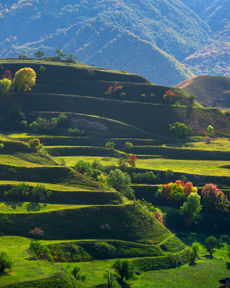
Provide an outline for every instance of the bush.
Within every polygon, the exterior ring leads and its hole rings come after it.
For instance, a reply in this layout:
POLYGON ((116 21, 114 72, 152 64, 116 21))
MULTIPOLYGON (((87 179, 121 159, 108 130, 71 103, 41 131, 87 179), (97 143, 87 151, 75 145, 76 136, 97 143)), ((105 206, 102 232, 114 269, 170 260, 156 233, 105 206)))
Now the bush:
POLYGON ((180 208, 180 214, 181 214, 185 217, 185 221, 188 227, 191 223, 193 223, 199 218, 200 212, 202 208, 200 201, 201 197, 195 192, 193 192, 189 194, 186 201, 180 208))
POLYGON ((134 195, 132 188, 131 187, 130 188, 131 180, 130 176, 126 173, 125 173, 118 169, 114 169, 116 170, 111 170, 108 176, 107 180, 109 185, 116 189, 116 190, 120 192, 124 195, 130 199, 134 199, 135 198, 134 195))
POLYGON ((108 141, 105 145, 105 148, 108 149, 114 149, 115 147, 115 143, 113 142, 108 141))
POLYGON ((41 185, 37 185, 33 187, 29 186, 28 184, 22 183, 21 184, 13 185, 9 190, 4 192, 3 196, 5 200, 14 201, 21 201, 40 202, 40 201, 44 202, 48 199, 49 199, 52 193, 51 191, 47 190, 45 186, 41 185))
POLYGON ((36 73, 32 68, 26 67, 27 68, 22 68, 15 73, 15 76, 13 81, 15 86, 18 91, 30 91, 33 86, 35 85, 36 81, 36 73))
POLYGON ((130 142, 128 141, 124 143, 124 148, 127 150, 129 150, 133 148, 135 146, 130 142))
POLYGON ((203 205, 205 209, 213 211, 228 212, 228 210, 230 206, 230 202, 228 199, 227 195, 226 195, 221 191, 220 191, 216 185, 212 184, 206 184, 203 188, 201 192, 201 197, 203 205))
POLYGON ((13 262, 6 253, 2 251, 2 253, 0 250, 0 274, 4 273, 6 269, 8 269, 12 268, 13 264, 13 262))
POLYGON ((91 175, 92 171, 92 169, 90 163, 85 161, 86 160, 79 160, 74 167, 78 172, 84 174, 91 175))
POLYGON ((40 242, 35 240, 31 240, 30 244, 29 249, 30 254, 35 258, 41 259, 45 259, 52 262, 53 260, 53 258, 49 249, 47 246, 43 246, 40 242))
MULTIPOLYGON (((39 133, 51 133, 58 132, 60 129, 67 128, 69 124, 69 120, 67 116, 64 114, 59 114, 59 115, 56 119, 56 117, 51 118, 50 120, 43 117, 38 117, 36 120, 29 124, 29 128, 30 128, 32 132, 39 133)), ((71 128, 72 130, 70 131, 74 133, 76 132, 75 130, 71 128)))
POLYGON ((179 138, 186 138, 190 135, 192 134, 192 128, 188 126, 183 123, 179 122, 175 122, 175 123, 169 125, 170 129, 169 127, 170 133, 171 131, 173 135, 179 138))
POLYGON ((193 186, 193 184, 192 182, 188 182, 184 183, 183 181, 179 180, 178 180, 174 182, 176 183, 171 182, 167 184, 161 185, 159 187, 156 194, 156 197, 163 199, 171 200, 176 202, 180 202, 185 200, 190 193, 194 192, 196 193, 197 192, 197 188, 193 186))
POLYGON ((213 236, 209 236, 205 241, 205 245, 207 250, 210 254, 210 258, 213 258, 213 253, 215 249, 216 248, 218 243, 217 239, 213 236))
POLYGON ((134 183, 138 183, 142 184, 140 183, 152 184, 156 183, 157 176, 151 171, 146 171, 148 172, 141 173, 137 173, 133 172, 131 178, 132 176, 132 180, 134 183))
POLYGON ((11 80, 10 80, 6 78, 2 79, 0 81, 0 96, 4 96, 8 95, 9 92, 11 87, 11 80))
POLYGON ((72 271, 71 272, 71 273, 74 277, 76 280, 85 281, 86 277, 85 275, 80 274, 80 268, 78 267, 74 267, 72 271))

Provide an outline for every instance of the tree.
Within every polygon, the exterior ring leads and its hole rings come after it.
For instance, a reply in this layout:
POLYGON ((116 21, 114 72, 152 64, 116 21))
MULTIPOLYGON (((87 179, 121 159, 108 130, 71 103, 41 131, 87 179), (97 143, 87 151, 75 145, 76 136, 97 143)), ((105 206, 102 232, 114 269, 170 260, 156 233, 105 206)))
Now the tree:
POLYGON ((4 144, 2 143, 0 143, 0 149, 3 149, 4 148, 4 144))
POLYGON ((71 63, 75 62, 76 56, 74 54, 70 54, 66 56, 66 60, 69 62, 73 62, 71 63))
POLYGON ((118 280, 118 283, 119 281, 122 285, 124 283, 124 279, 128 280, 133 278, 134 274, 133 268, 131 266, 128 260, 117 260, 113 265, 112 267, 116 272, 118 280))
POLYGON ((0 96, 6 96, 9 92, 11 87, 12 81, 6 78, 4 78, 0 80, 0 96))
POLYGON ((217 247, 218 241, 214 236, 209 236, 205 241, 205 245, 207 250, 210 254, 210 258, 213 258, 213 253, 216 247, 217 247))
POLYGON ((131 150, 134 146, 131 142, 128 141, 124 143, 124 148, 127 150, 131 150))
POLYGON ((56 53, 58 57, 62 58, 66 57, 66 54, 61 51, 60 49, 56 49, 56 53))
POLYGON ((202 208, 200 201, 201 197, 195 192, 193 192, 188 195, 187 199, 180 208, 180 214, 185 216, 185 220, 188 226, 191 223, 189 222, 193 223, 199 218, 200 212, 202 208))
POLYGON ((211 125, 210 124, 207 128, 207 130, 209 138, 211 138, 213 136, 214 132, 214 127, 211 125))
POLYGON ((30 91, 33 86, 35 85, 36 81, 36 73, 32 68, 28 67, 24 68, 22 68, 15 73, 15 76, 13 81, 17 90, 20 91, 30 91))
POLYGON ((112 288, 114 287, 114 283, 116 280, 116 275, 114 271, 115 270, 109 269, 107 269, 104 274, 104 279, 108 280, 107 281, 107 288, 112 288))
POLYGON ((198 256, 199 249, 200 247, 199 243, 195 242, 192 243, 192 248, 190 252, 189 259, 190 257, 189 261, 190 259, 189 263, 190 265, 194 265, 196 264, 195 261, 198 256))
POLYGON ((4 251, 0 251, 0 274, 4 273, 6 269, 8 269, 12 268, 13 264, 13 262, 9 257, 4 251))
POLYGON ((188 126, 183 123, 179 122, 175 122, 175 123, 169 125, 170 129, 169 127, 170 132, 172 132, 172 134, 179 138, 187 138, 188 136, 192 134, 192 128, 188 126))
POLYGON ((28 59, 29 58, 25 51, 23 50, 21 50, 21 53, 19 55, 19 59, 28 59))
POLYGON ((80 272, 80 268, 78 267, 74 267, 72 271, 71 272, 71 273, 74 277, 76 280, 85 281, 86 277, 86 276, 81 274, 80 272))
POLYGON ((228 210, 230 206, 230 202, 227 195, 221 191, 219 189, 217 186, 211 183, 210 184, 206 184, 203 188, 201 192, 201 196, 203 204, 205 209, 209 210, 214 211, 228 212, 228 210))
POLYGON ((39 50, 35 52, 34 55, 36 58, 41 58, 45 55, 44 51, 40 50, 39 50))
POLYGON ((135 199, 132 188, 130 186, 131 182, 131 178, 130 177, 127 173, 125 173, 118 169, 114 169, 116 170, 111 170, 108 176, 107 180, 108 184, 123 194, 127 197, 131 199, 135 199))
POLYGON ((108 141, 105 145, 106 150, 107 149, 111 149, 111 150, 115 148, 115 143, 113 142, 108 141))

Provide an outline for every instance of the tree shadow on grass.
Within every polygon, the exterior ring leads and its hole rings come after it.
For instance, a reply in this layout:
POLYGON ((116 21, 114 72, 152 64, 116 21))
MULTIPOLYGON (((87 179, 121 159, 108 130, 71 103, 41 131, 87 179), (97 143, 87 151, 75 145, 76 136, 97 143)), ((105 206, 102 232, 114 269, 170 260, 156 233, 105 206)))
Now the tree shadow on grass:
POLYGON ((230 269, 230 262, 227 262, 226 265, 226 267, 229 271, 230 269))
POLYGON ((4 203, 5 205, 10 207, 10 208, 15 210, 20 207, 22 207, 23 203, 24 202, 19 202, 9 201, 5 201, 4 203))
POLYGON ((28 203, 26 206, 26 210, 29 212, 31 211, 35 212, 40 211, 42 207, 41 206, 40 204, 35 202, 30 202, 32 203, 28 203))

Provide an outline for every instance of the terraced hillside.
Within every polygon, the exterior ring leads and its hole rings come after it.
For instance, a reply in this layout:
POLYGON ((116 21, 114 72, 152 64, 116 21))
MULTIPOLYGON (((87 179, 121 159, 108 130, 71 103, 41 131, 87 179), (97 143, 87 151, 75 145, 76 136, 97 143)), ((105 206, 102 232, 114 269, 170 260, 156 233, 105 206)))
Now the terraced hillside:
MULTIPOLYGON (((206 136, 194 136, 185 141, 168 137, 168 128, 170 123, 180 120, 189 124, 200 122, 193 127, 196 134, 204 134, 208 124, 214 125, 216 135, 229 135, 229 117, 217 109, 202 108, 197 102, 190 106, 189 95, 182 90, 153 85, 141 77, 123 72, 103 70, 78 64, 61 63, 38 61, 22 61, 4 60, 2 69, 9 69, 13 72, 24 66, 31 66, 38 72, 38 85, 30 92, 15 93, 7 99, 3 99, 0 109, 3 116, 13 103, 19 105, 29 124, 40 116, 50 119, 59 117, 63 112, 69 119, 73 129, 77 128, 81 133, 71 137, 65 128, 58 133, 28 133, 28 128, 19 133, 12 129, 0 134, 0 171, 0 232, 0 248, 14 260, 14 267, 5 274, 1 275, 0 287, 18 288, 27 287, 105 287, 104 272, 118 259, 127 259, 139 274, 152 270, 172 268, 187 263, 190 249, 165 227, 180 228, 172 225, 175 218, 166 216, 166 227, 158 221, 143 203, 129 199, 121 193, 95 180, 95 177, 79 173, 75 166, 80 159, 91 163, 99 160, 104 169, 118 168, 119 157, 134 153, 137 157, 136 166, 129 174, 150 171, 158 174, 155 180, 131 183, 137 199, 145 199, 164 211, 176 211, 167 201, 158 201, 155 196, 157 187, 167 182, 169 169, 173 170, 174 174, 170 180, 174 181, 183 176, 200 188, 205 184, 211 182, 217 184, 229 195, 230 187, 229 173, 230 161, 229 138, 218 138, 208 141, 206 136), (48 249, 54 263, 33 258, 28 249, 31 244, 31 238, 37 238, 44 249, 48 249), (77 264, 86 274, 86 281, 82 282, 73 278, 70 273, 77 264), (164 102, 163 96, 170 88, 181 103, 171 105, 164 102), (114 142, 115 147, 106 147, 107 142, 114 142), (128 148, 125 142, 130 142, 134 145, 128 148), (40 144, 34 148, 33 141, 40 144), (110 91, 110 86, 114 93, 104 93, 110 91)), ((198 229, 222 233, 229 224, 229 216, 219 217, 204 213, 202 222, 198 229)), ((222 268, 221 276, 227 276, 228 271, 222 268)), ((217 285, 215 278, 211 284, 217 285)), ((206 279, 201 278, 204 283, 208 283, 206 279)))

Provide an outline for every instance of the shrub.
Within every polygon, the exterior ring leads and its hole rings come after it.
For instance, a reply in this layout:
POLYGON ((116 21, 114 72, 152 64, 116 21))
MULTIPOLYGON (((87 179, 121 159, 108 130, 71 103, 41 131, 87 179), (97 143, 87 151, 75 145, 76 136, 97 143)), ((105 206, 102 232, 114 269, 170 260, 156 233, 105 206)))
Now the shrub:
POLYGON ((188 227, 190 224, 195 222, 199 217, 202 207, 200 203, 200 199, 201 197, 195 192, 193 192, 188 195, 187 199, 180 208, 180 214, 182 214, 185 218, 185 222, 188 227))
POLYGON ((29 186, 30 185, 23 183, 19 183, 21 184, 14 185, 7 191, 4 192, 3 196, 5 200, 16 201, 26 201, 37 202, 41 201, 43 202, 47 200, 51 196, 52 192, 46 189, 46 187, 42 185, 37 185, 33 187, 29 186))
MULTIPOLYGON (((43 117, 38 117, 36 120, 29 124, 29 128, 33 131, 31 132, 40 133, 52 133, 56 132, 61 129, 66 128, 67 128, 69 124, 69 120, 67 116, 66 115, 62 113, 56 118, 56 117, 51 118, 50 120, 43 117)), ((69 131, 74 133, 77 132, 73 130, 69 131)))
POLYGON ((80 272, 80 268, 78 267, 74 267, 72 271, 71 272, 71 273, 74 277, 76 280, 85 281, 86 277, 86 276, 81 274, 80 272))
POLYGON ((183 123, 179 122, 175 122, 175 123, 169 125, 170 128, 169 129, 171 133, 175 136, 179 138, 186 138, 190 135, 192 134, 192 128, 188 126, 183 123))
POLYGON ((124 143, 124 148, 127 150, 131 150, 134 146, 131 142, 128 141, 124 143))
POLYGON ((130 166, 134 168, 136 168, 136 156, 131 154, 130 156, 129 154, 128 160, 127 160, 130 166))
POLYGON ((116 189, 116 190, 120 192, 126 196, 131 199, 135 199, 133 191, 129 185, 131 184, 131 180, 130 176, 126 173, 125 173, 118 169, 114 169, 116 170, 111 170, 108 176, 107 180, 109 185, 116 189))
POLYGON ((163 98, 164 102, 168 104, 172 104, 175 103, 176 99, 175 94, 172 90, 167 90, 163 96, 163 98))
POLYGON ((4 78, 0 80, 0 96, 4 96, 8 95, 11 87, 11 82, 12 84, 11 80, 7 79, 8 78, 4 78))
POLYGON ((107 269, 104 274, 104 279, 108 280, 107 281, 107 288, 113 288, 114 286, 114 284, 116 280, 116 275, 114 270, 112 269, 107 269))
POLYGON ((30 91, 33 86, 35 85, 36 81, 36 73, 32 68, 26 67, 27 68, 22 68, 15 73, 14 82, 15 86, 18 91, 30 91))
POLYGON ((40 142, 40 139, 38 138, 32 138, 31 140, 30 138, 28 142, 31 148, 36 151, 37 150, 41 149, 42 145, 40 142))
POLYGON ((90 163, 87 162, 83 160, 79 160, 74 167, 79 173, 90 175, 92 173, 92 169, 90 163))
POLYGON ((31 240, 30 244, 29 249, 30 254, 35 258, 41 259, 45 259, 52 262, 53 260, 53 258, 50 251, 48 247, 43 245, 38 241, 34 240, 31 240))
POLYGON ((12 260, 9 257, 4 251, 0 251, 0 274, 4 273, 6 269, 8 269, 12 268, 13 264, 12 260))
POLYGON ((105 145, 105 148, 108 149, 114 149, 115 147, 115 143, 113 142, 108 141, 105 145))
POLYGON ((118 282, 122 284, 123 284, 125 279, 128 280, 134 278, 134 272, 133 268, 129 262, 128 260, 117 260, 113 265, 112 267, 115 271, 117 275, 118 282))
POLYGON ((4 144, 2 143, 0 143, 0 149, 3 149, 4 148, 4 144))
POLYGON ((152 184, 156 182, 157 176, 153 173, 155 172, 149 171, 148 171, 144 173, 137 173, 133 172, 132 175, 132 181, 135 183, 143 183, 152 184))
POLYGON ((229 207, 230 207, 230 203, 227 196, 223 192, 219 190, 217 186, 213 184, 206 184, 203 188, 201 192, 201 197, 204 208, 208 209, 206 210, 217 211, 222 211, 227 212, 229 207))
POLYGON ((179 180, 178 180, 174 182, 176 183, 171 182, 167 184, 161 185, 159 187, 156 194, 156 197, 163 199, 172 200, 176 202, 180 202, 185 200, 190 193, 194 192, 196 193, 197 192, 197 188, 193 186, 193 184, 192 182, 188 182, 184 183, 183 181, 179 180))
POLYGON ((207 250, 210 254, 210 258, 213 258, 213 254, 215 249, 216 248, 218 243, 217 239, 213 236, 209 236, 205 241, 205 245, 207 250))

